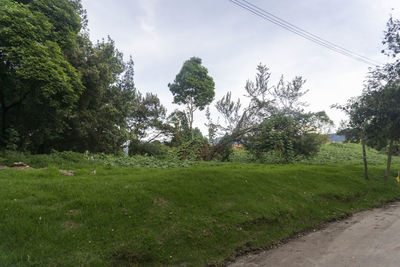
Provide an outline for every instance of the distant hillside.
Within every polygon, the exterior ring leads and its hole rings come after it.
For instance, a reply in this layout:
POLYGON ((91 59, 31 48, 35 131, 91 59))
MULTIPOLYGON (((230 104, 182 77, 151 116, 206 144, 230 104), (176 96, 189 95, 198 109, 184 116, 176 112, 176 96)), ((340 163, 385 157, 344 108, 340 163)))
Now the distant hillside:
POLYGON ((343 143, 345 140, 345 136, 341 135, 338 135, 335 133, 331 134, 328 134, 328 139, 329 137, 330 142, 335 143, 343 143))
MULTIPOLYGON (((323 145, 317 155, 311 158, 301 160, 300 163, 313 164, 363 164, 362 157, 362 149, 360 144, 348 143, 331 143, 323 145)), ((368 164, 375 165, 382 165, 386 163, 387 157, 386 155, 379 152, 373 148, 367 147, 367 156, 368 164)), ((396 156, 392 158, 392 164, 400 164, 400 157, 396 156)))

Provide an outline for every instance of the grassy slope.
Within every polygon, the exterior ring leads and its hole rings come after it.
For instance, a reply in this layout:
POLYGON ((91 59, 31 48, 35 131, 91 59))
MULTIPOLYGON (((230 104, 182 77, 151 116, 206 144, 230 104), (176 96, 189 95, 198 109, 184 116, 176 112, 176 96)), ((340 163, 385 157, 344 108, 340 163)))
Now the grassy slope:
MULTIPOLYGON (((362 155, 362 150, 361 145, 357 144, 349 143, 328 143, 330 144, 323 145, 317 155, 311 158, 304 159, 300 159, 299 162, 306 164, 316 164, 320 165, 327 164, 363 164, 362 155)), ((372 148, 367 148, 367 157, 369 165, 382 165, 386 163, 387 156, 379 152, 372 148)), ((233 162, 247 163, 252 161, 252 157, 249 153, 242 149, 237 149, 230 159, 233 162)), ((278 160, 273 156, 269 156, 263 160, 267 163, 273 163, 278 160)), ((392 161, 394 165, 395 164, 400 164, 400 157, 393 157, 392 161)))
POLYGON ((400 187, 391 180, 385 183, 381 178, 384 166, 371 167, 372 181, 363 181, 362 165, 280 165, 232 164, 220 166, 203 166, 169 169, 154 169, 111 167, 96 167, 97 175, 89 175, 91 167, 76 169, 76 176, 71 177, 61 176, 56 168, 26 171, 6 170, 0 171, 0 266, 121 266, 139 263, 143 265, 176 265, 199 266, 207 264, 218 264, 248 250, 266 247, 299 231, 313 228, 322 222, 399 198, 400 187))
MULTIPOLYGON (((315 157, 301 161, 304 163, 313 164, 329 164, 333 163, 344 164, 363 164, 362 155, 362 149, 360 144, 348 143, 331 143, 322 146, 319 152, 315 157)), ((383 154, 372 148, 367 147, 367 156, 368 164, 372 165, 376 165, 385 164, 387 159, 387 155, 383 154)), ((395 164, 400 164, 400 157, 393 157, 392 161, 394 165, 395 164)))

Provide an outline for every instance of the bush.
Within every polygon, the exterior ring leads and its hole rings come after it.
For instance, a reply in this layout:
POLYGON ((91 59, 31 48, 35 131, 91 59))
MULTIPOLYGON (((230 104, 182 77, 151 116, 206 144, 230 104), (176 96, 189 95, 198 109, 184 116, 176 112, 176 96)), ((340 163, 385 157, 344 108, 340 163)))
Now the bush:
POLYGON ((2 151, 0 155, 0 165, 9 166, 11 166, 14 162, 18 162, 20 161, 24 162, 25 160, 25 154, 21 153, 22 152, 10 151, 2 151))
POLYGON ((192 140, 187 141, 176 147, 173 147, 170 151, 170 156, 178 160, 195 160, 193 161, 200 160, 211 160, 211 152, 210 147, 207 141, 203 138, 195 138, 192 140))
POLYGON ((245 163, 250 163, 255 161, 255 159, 253 155, 249 152, 243 148, 234 148, 232 153, 229 156, 229 160, 230 162, 245 163))
POLYGON ((309 129, 306 129, 301 119, 283 115, 275 115, 268 119, 264 120, 254 132, 245 139, 246 148, 257 158, 261 161, 265 161, 265 159, 288 163, 293 161, 300 156, 307 157, 315 155, 318 152, 321 145, 327 142, 327 136, 313 132, 309 129))
POLYGON ((296 155, 301 155, 305 157, 310 157, 315 155, 318 153, 321 146, 329 142, 329 139, 327 135, 320 134, 316 133, 306 133, 297 140, 294 143, 294 150, 296 153, 296 155))
POLYGON ((150 143, 145 143, 141 142, 138 140, 132 140, 129 146, 129 155, 131 156, 135 155, 150 156, 157 157, 161 157, 165 156, 168 152, 168 147, 160 142, 159 141, 155 141, 150 143))

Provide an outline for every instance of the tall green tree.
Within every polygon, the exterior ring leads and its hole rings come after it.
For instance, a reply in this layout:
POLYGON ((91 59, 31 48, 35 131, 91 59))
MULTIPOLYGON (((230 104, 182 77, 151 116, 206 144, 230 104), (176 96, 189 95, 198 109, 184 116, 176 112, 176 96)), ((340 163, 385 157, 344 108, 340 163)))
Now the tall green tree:
POLYGON ((172 84, 167 84, 174 97, 174 103, 179 104, 183 104, 187 106, 188 119, 190 131, 193 127, 193 121, 194 113, 197 109, 202 110, 213 101, 215 94, 215 84, 212 78, 208 75, 208 71, 202 64, 202 59, 195 57, 193 57, 185 62, 184 62, 183 66, 172 84))
POLYGON ((369 134, 374 136, 376 140, 380 141, 383 140, 387 147, 387 166, 384 177, 388 178, 390 174, 391 162, 395 147, 398 143, 400 139, 400 85, 399 80, 392 80, 386 75, 388 70, 387 65, 381 69, 374 71, 374 75, 378 75, 373 78, 377 87, 369 88, 367 92, 366 92, 371 99, 374 99, 368 107, 372 112, 371 119, 371 123, 373 127, 369 127, 369 134))
POLYGON ((122 149, 123 144, 128 141, 130 137, 128 124, 127 120, 131 115, 135 106, 137 93, 135 87, 133 79, 134 73, 134 64, 132 58, 128 62, 124 62, 122 53, 116 48, 115 43, 111 38, 92 44, 87 33, 83 33, 78 36, 77 48, 71 56, 71 61, 81 73, 82 81, 84 88, 83 92, 76 106, 73 111, 73 115, 67 121, 70 130, 65 134, 63 140, 60 140, 56 146, 57 150, 72 150, 82 152, 88 150, 94 152, 119 153, 122 149))
MULTIPOLYGON (((63 49, 63 40, 57 28, 53 25, 45 14, 33 8, 30 4, 26 5, 9 0, 0 0, 0 82, 1 142, 4 147, 9 139, 9 131, 19 136, 19 147, 25 147, 35 152, 45 152, 48 143, 62 135, 66 127, 64 119, 69 116, 83 89, 79 74, 66 58, 63 49)), ((68 35, 73 39, 76 35, 79 27, 71 29, 68 35)), ((79 26, 79 16, 70 19, 79 26)))
POLYGON ((368 107, 373 110, 372 122, 377 127, 373 127, 372 132, 379 128, 379 136, 387 141, 387 167, 385 173, 385 179, 390 175, 391 161, 395 146, 397 145, 400 139, 400 57, 400 20, 395 20, 391 16, 387 23, 387 27, 384 38, 383 43, 386 47, 382 52, 390 57, 395 59, 393 63, 388 63, 369 72, 369 85, 366 91, 366 93, 375 101, 368 107))
POLYGON ((0 70, 0 79, 1 145, 4 147, 11 143, 19 149, 39 153, 49 152, 51 149, 116 153, 120 152, 122 145, 131 137, 127 119, 132 116, 136 104, 137 94, 133 80, 133 61, 124 62, 122 53, 118 51, 113 40, 109 38, 93 44, 90 40, 86 27, 87 23, 85 13, 79 0, 24 0, 18 1, 0 0, 0 70))
POLYGON ((80 0, 21 0, 16 1, 17 2, 22 2, 30 10, 34 12, 38 12, 45 16, 48 21, 52 25, 53 37, 63 51, 69 51, 74 49, 78 32, 82 29, 82 22, 85 23, 79 15, 84 13, 80 0))
POLYGON ((166 113, 166 108, 162 105, 160 100, 157 95, 151 93, 147 93, 143 95, 139 92, 138 92, 131 116, 128 119, 128 124, 131 130, 130 132, 133 134, 132 138, 142 142, 144 141, 148 143, 153 141, 158 138, 166 134, 167 129, 165 125, 166 113))
POLYGON ((349 100, 346 105, 340 106, 335 106, 345 111, 349 117, 349 121, 344 126, 342 130, 348 140, 357 142, 361 141, 363 149, 363 154, 365 169, 365 177, 368 179, 365 147, 367 143, 378 149, 387 148, 387 164, 384 177, 387 179, 390 174, 392 155, 396 146, 398 146, 400 137, 400 60, 398 57, 400 53, 400 21, 390 17, 387 23, 387 28, 385 32, 383 43, 386 47, 381 52, 390 57, 394 58, 394 62, 379 66, 369 72, 366 86, 363 93, 360 97, 354 98, 349 100))
POLYGON ((386 84, 380 95, 385 100, 385 114, 380 113, 383 120, 387 122, 386 126, 388 139, 389 139, 388 153, 387 168, 385 174, 385 178, 389 177, 392 156, 395 142, 398 143, 400 139, 400 61, 400 20, 390 17, 387 23, 387 27, 383 42, 387 46, 383 51, 383 53, 396 59, 394 63, 388 64, 381 69, 376 71, 378 72, 372 75, 385 80, 386 84))

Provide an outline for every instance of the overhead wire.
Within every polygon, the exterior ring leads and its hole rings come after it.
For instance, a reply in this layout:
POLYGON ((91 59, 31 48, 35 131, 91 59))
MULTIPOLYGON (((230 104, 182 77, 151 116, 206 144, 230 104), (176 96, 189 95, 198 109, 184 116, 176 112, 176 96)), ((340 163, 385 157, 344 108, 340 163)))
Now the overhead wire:
POLYGON ((364 59, 368 61, 374 62, 377 64, 381 64, 381 63, 375 60, 369 58, 362 55, 349 50, 341 46, 331 42, 314 34, 307 31, 283 19, 278 17, 262 8, 258 7, 246 0, 240 0, 242 1, 253 7, 274 18, 281 22, 286 24, 305 34, 315 38, 339 49, 355 55, 356 56, 364 59))
POLYGON ((307 31, 300 28, 291 23, 290 23, 255 5, 245 0, 229 0, 229 1, 242 8, 270 22, 291 32, 304 38, 317 44, 333 51, 354 59, 369 65, 377 66, 382 64, 379 62, 374 60, 353 52, 345 48, 335 44, 307 31))

